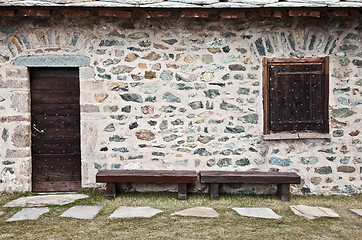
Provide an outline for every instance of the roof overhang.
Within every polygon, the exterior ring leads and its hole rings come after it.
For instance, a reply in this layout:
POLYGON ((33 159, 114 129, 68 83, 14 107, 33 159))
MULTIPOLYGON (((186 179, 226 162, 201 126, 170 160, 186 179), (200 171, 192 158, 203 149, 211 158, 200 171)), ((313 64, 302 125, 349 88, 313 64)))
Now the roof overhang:
POLYGON ((80 8, 78 7, 87 8, 139 8, 172 9, 188 9, 192 8, 201 9, 241 9, 264 8, 362 8, 362 0, 0 0, 0 7, 59 7, 80 8))

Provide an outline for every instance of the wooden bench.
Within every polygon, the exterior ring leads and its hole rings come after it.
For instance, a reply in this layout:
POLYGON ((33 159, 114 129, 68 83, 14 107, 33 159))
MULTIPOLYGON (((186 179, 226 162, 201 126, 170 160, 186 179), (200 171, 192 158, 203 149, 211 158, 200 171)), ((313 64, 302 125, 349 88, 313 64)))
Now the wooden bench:
POLYGON ((116 193, 115 184, 118 183, 178 183, 178 200, 186 200, 187 196, 187 183, 196 183, 198 175, 196 171, 182 170, 117 170, 100 170, 96 176, 96 182, 101 183, 107 183, 106 188, 106 198, 111 200, 115 198, 116 193))
POLYGON ((214 200, 218 199, 219 195, 219 184, 226 183, 234 183, 257 184, 277 184, 277 194, 282 201, 290 201, 290 184, 300 184, 301 180, 299 175, 295 173, 283 172, 247 172, 225 171, 200 171, 200 179, 201 183, 209 184, 209 189, 210 199, 214 200))

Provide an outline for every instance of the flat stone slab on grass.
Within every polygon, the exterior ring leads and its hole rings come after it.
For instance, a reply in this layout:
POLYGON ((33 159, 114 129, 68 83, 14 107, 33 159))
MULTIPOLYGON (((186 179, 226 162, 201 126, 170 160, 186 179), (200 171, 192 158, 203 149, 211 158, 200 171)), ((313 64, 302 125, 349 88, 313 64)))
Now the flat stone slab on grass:
POLYGON ((150 207, 133 207, 121 206, 112 213, 109 217, 110 218, 132 218, 136 217, 141 218, 148 218, 152 217, 157 214, 163 212, 162 210, 157 209, 150 207))
POLYGON ((278 215, 272 210, 269 208, 231 208, 239 214, 243 216, 260 218, 273 219, 281 219, 282 217, 278 215))
POLYGON ((4 214, 4 212, 2 211, 0 211, 0 216, 4 214))
POLYGON ((18 212, 10 218, 5 221, 8 222, 25 220, 34 220, 38 219, 41 215, 50 211, 50 208, 46 207, 44 208, 25 208, 18 212))
POLYGON ((327 208, 319 207, 314 207, 303 205, 293 205, 289 207, 291 208, 291 210, 297 215, 302 216, 308 219, 314 219, 320 217, 341 217, 336 212, 331 209, 327 208))
POLYGON ((65 205, 73 202, 79 199, 87 198, 89 196, 82 194, 63 194, 61 195, 44 195, 36 196, 24 197, 17 199, 16 199, 5 204, 4 207, 33 207, 37 206, 58 205, 65 205))
POLYGON ((196 207, 194 208, 187 209, 177 212, 170 214, 173 215, 188 216, 201 217, 219 217, 219 215, 213 208, 203 207, 196 207))
POLYGON ((59 216, 64 217, 65 217, 81 219, 93 219, 99 212, 102 208, 102 206, 74 206, 69 209, 59 216))
MULTIPOLYGON (((358 215, 362 216, 362 209, 350 209, 350 210, 358 215)), ((1 214, 0 213, 0 215, 1 215, 1 214)))

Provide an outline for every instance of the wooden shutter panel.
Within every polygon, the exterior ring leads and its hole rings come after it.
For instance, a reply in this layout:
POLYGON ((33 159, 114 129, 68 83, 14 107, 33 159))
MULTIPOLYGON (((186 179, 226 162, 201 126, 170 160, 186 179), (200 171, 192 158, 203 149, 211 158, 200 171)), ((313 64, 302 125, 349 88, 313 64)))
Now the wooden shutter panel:
POLYGON ((269 96, 270 118, 270 131, 293 131, 316 130, 323 130, 324 126, 323 115, 323 110, 325 98, 323 92, 324 87, 323 80, 324 77, 322 64, 284 64, 280 65, 269 65, 269 96))
POLYGON ((280 72, 286 72, 288 67, 289 66, 270 66, 270 91, 269 89, 270 95, 270 118, 271 120, 270 125, 272 131, 282 131, 288 129, 287 122, 289 120, 288 115, 291 111, 288 109, 289 105, 287 104, 289 99, 288 91, 289 85, 288 79, 284 77, 279 77, 278 74, 280 72))

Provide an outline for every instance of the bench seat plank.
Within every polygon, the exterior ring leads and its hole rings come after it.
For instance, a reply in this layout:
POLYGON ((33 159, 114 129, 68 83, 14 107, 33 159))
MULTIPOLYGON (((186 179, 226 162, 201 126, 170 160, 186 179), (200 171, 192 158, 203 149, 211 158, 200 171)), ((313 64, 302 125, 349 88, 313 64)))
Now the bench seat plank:
POLYGON ((279 198, 283 201, 290 201, 290 184, 300 184, 301 180, 299 175, 295 173, 290 172, 247 172, 225 171, 200 171, 200 182, 209 184, 209 192, 211 200, 217 200, 219 196, 218 192, 219 188, 219 184, 226 183, 244 183, 251 184, 249 183, 262 184, 277 184, 277 194, 279 198))
POLYGON ((291 172, 246 172, 224 171, 200 171, 200 179, 201 183, 247 183, 274 184, 283 183, 296 184, 300 183, 300 177, 298 174, 291 172))
POLYGON ((107 183, 106 192, 106 199, 115 199, 115 183, 178 183, 178 199, 183 200, 187 199, 187 183, 196 183, 198 175, 197 171, 187 170, 126 170, 100 170, 96 176, 96 182, 103 182, 107 183))
POLYGON ((159 170, 143 170, 145 171, 139 170, 100 170, 96 176, 96 182, 108 182, 131 183, 195 183, 197 180, 197 171, 180 170, 175 171, 159 170))

